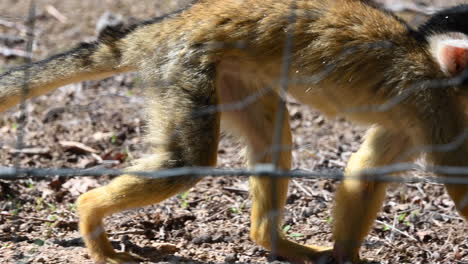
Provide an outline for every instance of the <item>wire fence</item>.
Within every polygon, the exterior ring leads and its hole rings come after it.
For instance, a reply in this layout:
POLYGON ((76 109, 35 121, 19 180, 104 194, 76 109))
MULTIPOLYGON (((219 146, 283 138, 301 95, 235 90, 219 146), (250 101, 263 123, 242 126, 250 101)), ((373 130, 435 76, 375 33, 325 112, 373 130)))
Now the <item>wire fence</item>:
MULTIPOLYGON (((275 122, 272 145, 270 149, 262 155, 272 154, 271 163, 265 164, 259 164, 249 169, 225 169, 209 167, 186 167, 148 171, 134 171, 99 168, 83 169, 61 168, 31 168, 21 167, 21 158, 18 154, 12 167, 0 166, 0 180, 13 180, 29 178, 38 179, 50 179, 57 176, 64 177, 72 177, 83 176, 92 177, 109 175, 114 176, 129 174, 155 179, 186 176, 202 177, 209 176, 221 177, 234 176, 262 176, 274 179, 287 178, 305 178, 343 180, 345 176, 343 172, 336 170, 319 170, 315 171, 301 170, 286 170, 279 168, 280 152, 293 147, 281 144, 283 126, 287 117, 286 100, 289 86, 299 84, 318 84, 335 70, 336 64, 332 62, 323 65, 323 69, 313 75, 306 78, 296 79, 289 75, 294 44, 294 34, 296 19, 296 1, 291 1, 291 12, 289 16, 290 29, 286 33, 283 53, 281 73, 277 80, 279 91, 278 109, 275 122)), ((417 146, 400 154, 399 162, 380 167, 365 169, 357 175, 348 175, 346 179, 364 179, 368 181, 376 181, 402 183, 428 183, 464 185, 468 185, 468 167, 455 166, 423 165, 404 162, 409 156, 418 156, 433 152, 448 152, 456 150, 466 145, 466 139, 468 135, 468 126, 459 135, 446 144, 417 146), (427 172, 444 176, 430 176, 424 177, 414 176, 415 171, 427 172), (402 176, 403 172, 409 175, 402 176)), ((466 84, 468 79, 468 70, 453 78, 418 81, 383 104, 370 105, 362 105, 345 111, 349 113, 372 112, 385 112, 397 107, 406 99, 424 90, 431 89, 442 89, 466 84)), ((209 107, 198 110, 197 115, 209 115, 214 113, 240 110, 253 104, 275 89, 271 87, 266 87, 238 101, 209 107)), ((22 85, 22 98, 20 108, 19 124, 17 131, 16 149, 21 150, 24 146, 26 129, 24 128, 28 117, 25 103, 29 90, 28 85, 31 73, 26 69, 24 73, 24 81, 22 85)), ((28 18, 26 22, 27 33, 26 50, 24 54, 28 54, 26 62, 31 64, 32 60, 36 13, 35 1, 31 0, 28 18)), ((358 49, 393 49, 395 44, 388 41, 364 44, 366 47, 354 47, 345 49, 335 61, 345 60, 358 49)), ((272 255, 275 257, 278 239, 276 230, 272 230, 272 255)), ((271 195, 272 204, 277 204, 277 181, 273 180, 271 195)), ((215 43, 210 45, 231 45, 241 49, 249 47, 240 43, 215 43)), ((279 214, 278 211, 271 214, 279 214)), ((272 225, 277 226, 279 222, 272 225)))
MULTIPOLYGON (((272 164, 273 168, 277 167, 280 152, 292 146, 281 145, 280 141, 285 114, 287 92, 289 85, 304 83, 309 84, 318 84, 336 67, 334 63, 324 64, 323 70, 305 79, 298 79, 290 78, 288 74, 292 52, 293 34, 290 30, 286 36, 281 74, 278 78, 280 100, 275 122, 274 141, 268 154, 273 154, 272 164)), ((423 166, 415 164, 396 164, 389 166, 369 169, 362 173, 374 176, 379 180, 386 180, 398 182, 409 182, 405 179, 392 176, 388 178, 388 174, 399 173, 411 170, 417 170, 425 172, 459 176, 431 177, 418 177, 410 181, 467 184, 468 180, 458 175, 468 175, 468 167, 444 166, 423 166)), ((468 79, 468 71, 451 78, 427 80, 417 82, 383 104, 374 105, 370 104, 346 109, 346 113, 365 112, 386 112, 397 106, 407 98, 421 91, 421 89, 442 89, 467 83, 468 79)), ((56 176, 70 177, 74 175, 79 176, 90 176, 121 175, 129 171, 102 169, 61 169, 21 168, 17 158, 15 168, 0 167, 0 179, 8 179, 34 177, 46 178, 56 176)), ((224 170, 212 168, 211 174, 208 168, 201 168, 188 167, 183 170, 173 169, 182 175, 190 174, 199 176, 208 175, 220 176, 220 174, 239 176, 256 175, 280 177, 301 177, 342 179, 342 174, 334 172, 330 173, 323 171, 312 172, 302 171, 301 172, 272 169, 268 171, 264 170, 238 170, 234 169, 224 170)), ((206 107, 197 111, 194 116, 209 115, 218 112, 224 112, 240 110, 249 106, 274 90, 272 87, 266 87, 253 93, 238 101, 206 107)), ((430 152, 447 152, 455 150, 463 145, 468 135, 468 127, 450 142, 442 145, 424 145, 415 147, 401 154, 402 158, 414 154, 422 154, 430 152)), ((24 126, 27 120, 26 103, 26 96, 29 92, 28 83, 30 72, 25 70, 24 81, 22 88, 22 100, 19 108, 21 113, 18 119, 16 150, 24 149, 24 141, 25 133, 24 126)), ((26 50, 26 63, 32 63, 35 20, 35 1, 31 1, 28 18, 26 22, 27 35, 26 50)), ((393 48, 389 41, 376 43, 364 44, 369 49, 393 48)), ((148 177, 165 177, 167 172, 160 173, 156 171, 147 171, 145 172, 131 172, 148 177)), ((345 49, 336 61, 352 56, 356 47, 345 49)), ((290 17, 290 23, 294 25, 295 15, 293 11, 290 17)), ((295 10, 294 1, 292 1, 291 10, 295 10)), ((173 13, 181 12, 189 8, 188 7, 173 13)), ((247 48, 240 45, 235 45, 239 48, 247 48)), ((210 45, 223 45, 223 43, 218 43, 210 45)))

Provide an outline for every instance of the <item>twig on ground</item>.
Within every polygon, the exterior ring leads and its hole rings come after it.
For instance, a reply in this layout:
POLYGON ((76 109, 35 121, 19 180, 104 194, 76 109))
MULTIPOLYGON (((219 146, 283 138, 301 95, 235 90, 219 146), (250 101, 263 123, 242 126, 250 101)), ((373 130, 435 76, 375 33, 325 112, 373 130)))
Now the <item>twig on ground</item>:
POLYGON ((60 141, 59 144, 63 147, 69 150, 73 151, 91 153, 97 153, 98 151, 82 143, 73 141, 60 141))
POLYGON ((62 23, 66 23, 68 19, 67 17, 62 14, 62 13, 53 6, 51 5, 47 5, 45 8, 46 12, 56 19, 60 22, 62 23))
POLYGON ((130 231, 125 231, 119 232, 109 233, 110 236, 114 236, 131 235, 141 235, 145 234, 145 231, 143 230, 128 230, 130 231))
POLYGON ((293 184, 299 189, 304 192, 307 196, 312 197, 313 195, 312 193, 303 186, 300 185, 296 180, 292 180, 293 184))
POLYGON ((248 193, 248 190, 232 187, 226 186, 225 186, 222 189, 224 190, 233 192, 238 193, 248 193))
POLYGON ((388 224, 382 221, 378 220, 375 221, 378 223, 384 225, 388 227, 394 231, 414 241, 419 241, 416 238, 403 231, 400 230, 395 227, 388 224))
POLYGON ((16 154, 36 155, 44 155, 52 153, 50 152, 52 151, 48 148, 35 147, 19 149, 13 148, 4 147, 3 149, 7 149, 9 153, 16 154))

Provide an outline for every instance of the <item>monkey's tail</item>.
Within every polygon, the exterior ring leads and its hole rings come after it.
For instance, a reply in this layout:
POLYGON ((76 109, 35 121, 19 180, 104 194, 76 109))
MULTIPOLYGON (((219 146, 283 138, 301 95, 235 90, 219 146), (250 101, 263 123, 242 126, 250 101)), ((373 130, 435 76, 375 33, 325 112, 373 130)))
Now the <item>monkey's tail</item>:
POLYGON ((64 85, 86 80, 97 80, 105 78, 118 73, 132 71, 132 67, 122 66, 121 59, 121 51, 116 40, 108 42, 102 40, 92 43, 84 43, 69 51, 56 55, 44 60, 12 69, 0 75, 0 113, 17 104, 23 99, 39 96, 64 85))

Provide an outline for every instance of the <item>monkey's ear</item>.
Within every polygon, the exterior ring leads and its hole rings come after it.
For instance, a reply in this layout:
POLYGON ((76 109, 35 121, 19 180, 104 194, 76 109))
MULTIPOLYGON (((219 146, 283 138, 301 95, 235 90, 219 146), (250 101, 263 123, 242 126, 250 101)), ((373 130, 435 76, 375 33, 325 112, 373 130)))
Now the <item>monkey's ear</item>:
POLYGON ((439 42, 435 51, 436 58, 442 70, 443 71, 450 76, 453 76, 458 74, 465 70, 468 66, 468 40, 446 40, 439 42))

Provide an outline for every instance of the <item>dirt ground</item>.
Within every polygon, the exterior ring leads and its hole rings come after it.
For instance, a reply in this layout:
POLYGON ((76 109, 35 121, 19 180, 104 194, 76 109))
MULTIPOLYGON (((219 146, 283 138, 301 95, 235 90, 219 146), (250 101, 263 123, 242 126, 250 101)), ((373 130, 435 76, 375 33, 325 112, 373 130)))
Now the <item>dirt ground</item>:
MULTIPOLYGON (((48 95, 29 101, 26 107, 26 125, 21 130, 19 109, 15 108, 0 116, 0 165, 5 166, 85 168, 122 168, 148 153, 142 138, 145 124, 141 110, 144 103, 142 92, 145 86, 137 74, 126 74, 99 81, 91 81, 64 87, 48 95), (19 152, 16 148, 17 136, 24 129, 25 150, 19 152)), ((251 203, 248 197, 248 182, 246 177, 207 177, 192 189, 160 204, 116 214, 106 220, 106 227, 115 248, 139 255, 148 263, 268 263, 268 252, 249 240, 249 215, 251 203)), ((0 181, 0 263, 92 263, 83 245, 77 229, 76 199, 81 193, 110 181, 109 177, 80 177, 69 179, 0 181)), ((437 183, 398 184, 390 189, 384 207, 362 249, 362 258, 381 263, 468 263, 468 225, 455 210, 443 187, 437 183)), ((96 21, 107 11, 120 15, 128 22, 160 15, 182 7, 190 1, 179 0, 128 0, 78 1, 40 0, 37 5, 33 59, 37 60, 66 49, 77 42, 94 40, 96 33, 96 21)), ((351 153, 359 146, 364 130, 342 120, 330 120, 311 110, 292 101, 288 103, 291 125, 294 132, 294 168, 313 170, 342 170, 351 153)), ((288 237, 301 243, 331 245, 331 207, 337 182, 331 180, 304 179, 291 181, 283 227, 288 237)), ((0 5, 0 47, 23 51, 26 37, 24 23, 29 1, 1 0, 0 5)), ((219 167, 230 168, 243 167, 242 157, 238 154, 242 146, 228 135, 223 135, 219 152, 219 167)), ((3 54, 0 58, 0 71, 21 63, 21 59, 3 54)), ((401 16, 415 24, 422 23, 424 16, 415 14, 406 8, 399 8, 401 16)))

